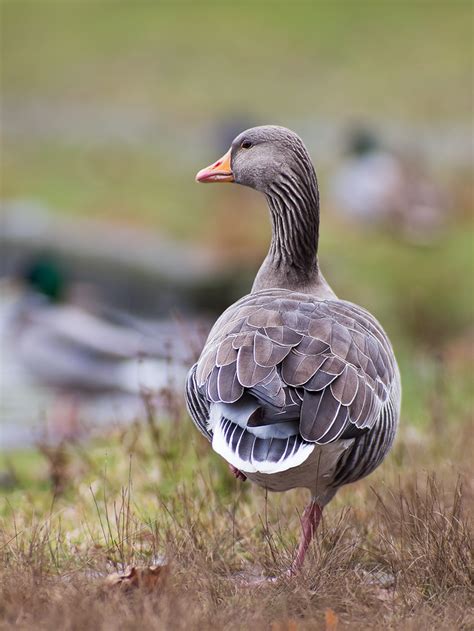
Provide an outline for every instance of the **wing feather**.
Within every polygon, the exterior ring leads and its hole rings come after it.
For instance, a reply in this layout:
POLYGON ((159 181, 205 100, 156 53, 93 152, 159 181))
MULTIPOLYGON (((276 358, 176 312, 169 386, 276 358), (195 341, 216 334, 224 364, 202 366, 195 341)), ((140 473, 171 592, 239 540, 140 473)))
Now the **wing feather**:
POLYGON ((282 362, 291 350, 291 346, 287 344, 287 346, 279 344, 263 334, 257 331, 254 337, 254 360, 257 365, 264 367, 273 367, 282 362))
POLYGON ((287 327, 281 326, 269 326, 265 328, 265 332, 269 339, 280 344, 290 346, 295 346, 301 342, 303 335, 298 333, 287 327))
POLYGON ((324 370, 320 369, 315 374, 308 382, 304 384, 305 390, 315 392, 320 391, 324 389, 334 381, 338 376, 327 373, 324 370))
MULTIPOLYGON (((374 318, 360 307, 338 300, 318 301, 310 296, 286 290, 271 289, 248 295, 224 312, 212 329, 192 381, 193 387, 204 394, 208 402, 236 403, 243 396, 253 395, 262 405, 262 423, 281 422, 288 418, 297 419, 299 409, 300 434, 307 441, 324 444, 335 440, 351 427, 353 432, 363 431, 373 426, 390 394, 397 371, 392 349, 383 331, 374 318)), ((253 453, 261 455, 265 449, 258 442, 233 446, 251 458, 253 453)), ((271 446, 265 446, 266 453, 272 450, 271 446)))
POLYGON ((348 364, 346 365, 342 374, 333 381, 330 386, 333 396, 345 406, 349 406, 353 401, 357 393, 358 387, 358 380, 357 372, 354 367, 348 364))
POLYGON ((219 402, 220 398, 217 384, 217 380, 220 368, 214 367, 211 372, 208 378, 206 383, 206 387, 207 395, 210 401, 215 402, 219 402))
POLYGON ((220 367, 217 379, 217 388, 220 401, 226 403, 233 403, 240 399, 244 391, 244 386, 239 381, 236 368, 236 362, 220 367))
POLYGON ((203 386, 208 378, 215 365, 217 352, 215 348, 210 348, 207 352, 203 353, 200 358, 197 365, 196 378, 198 386, 203 386))
POLYGON ((247 320, 249 324, 255 327, 278 327, 283 325, 283 318, 279 311, 264 308, 260 308, 249 315, 247 320))
POLYGON ((349 411, 347 407, 341 405, 335 418, 333 422, 329 428, 323 436, 318 440, 319 444, 326 444, 335 440, 343 433, 347 426, 347 422, 349 417, 349 411))
POLYGON ((234 348, 233 345, 234 336, 229 336, 222 341, 217 349, 216 360, 215 359, 216 366, 225 366, 234 362, 237 358, 237 349, 234 348))
POLYGON ((254 361, 254 351, 252 346, 244 346, 239 349, 237 360, 237 376, 241 385, 247 388, 251 388, 266 379, 272 371, 272 367, 261 366, 254 361))
POLYGON ((319 355, 328 351, 330 346, 320 340, 307 335, 305 335, 300 342, 295 348, 296 352, 306 355, 319 355))
POLYGON ((333 395, 330 388, 325 388, 317 400, 317 408, 312 410, 310 400, 317 396, 317 393, 305 393, 303 401, 300 428, 301 435, 307 440, 319 442, 335 421, 337 417, 341 404, 333 395))
POLYGON ((308 331, 309 335, 330 345, 331 341, 333 322, 329 317, 320 317, 312 320, 309 326, 308 331))
POLYGON ((299 353, 292 349, 282 363, 281 374, 283 379, 286 384, 295 387, 303 385, 311 379, 325 360, 323 356, 306 355, 299 353))

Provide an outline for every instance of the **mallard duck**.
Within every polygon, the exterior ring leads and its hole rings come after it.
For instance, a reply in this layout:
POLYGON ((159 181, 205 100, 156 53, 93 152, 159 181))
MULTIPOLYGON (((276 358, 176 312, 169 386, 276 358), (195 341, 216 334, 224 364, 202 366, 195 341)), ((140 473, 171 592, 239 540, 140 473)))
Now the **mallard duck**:
POLYGON ((78 392, 109 392, 118 391, 135 394, 140 392, 140 372, 143 378, 142 386, 157 389, 164 387, 166 380, 165 362, 156 360, 172 361, 165 330, 161 336, 155 327, 147 333, 142 332, 132 318, 111 309, 97 306, 95 313, 68 299, 68 276, 60 261, 51 255, 41 254, 31 260, 18 277, 22 288, 12 306, 8 331, 14 349, 28 371, 44 384, 59 388, 66 388, 78 392))
POLYGON ((108 308, 103 310, 110 316, 107 320, 100 311, 93 313, 67 299, 67 275, 58 261, 52 256, 42 255, 29 262, 17 279, 17 289, 12 294, 2 328, 2 341, 12 360, 21 368, 25 378, 55 394, 48 411, 53 420, 51 433, 56 437, 70 437, 78 432, 77 418, 80 407, 92 403, 98 406, 100 399, 107 398, 110 416, 116 416, 111 397, 120 398, 122 407, 128 408, 135 415, 143 410, 139 397, 145 392, 159 393, 161 389, 182 389, 191 354, 184 355, 178 326, 153 325, 146 333, 140 330, 140 323, 127 317, 108 308))
POLYGON ((301 570, 306 552, 326 506, 341 486, 359 480, 377 468, 391 448, 399 421, 401 390, 399 372, 391 345, 381 326, 371 314, 361 307, 338 298, 325 279, 318 264, 319 198, 317 179, 309 154, 297 134, 280 126, 260 126, 245 131, 235 138, 228 152, 219 160, 196 175, 197 182, 233 182, 253 188, 265 195, 272 219, 272 238, 268 253, 257 274, 250 293, 228 308, 214 324, 197 363, 190 370, 185 388, 189 413, 196 426, 211 443, 214 450, 225 459, 236 477, 247 479, 271 491, 283 491, 297 487, 309 488, 311 499, 302 516, 302 533, 298 549, 288 573, 292 575, 301 570))

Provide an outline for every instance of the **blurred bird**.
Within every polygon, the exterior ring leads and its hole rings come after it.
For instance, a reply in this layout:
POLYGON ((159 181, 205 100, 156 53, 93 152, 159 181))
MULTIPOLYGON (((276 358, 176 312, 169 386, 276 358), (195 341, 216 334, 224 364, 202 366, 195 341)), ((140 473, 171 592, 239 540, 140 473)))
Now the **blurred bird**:
POLYGON ((307 550, 325 507, 342 485, 359 480, 376 469, 391 449, 399 421, 401 390, 398 368, 390 342, 377 320, 361 307, 337 298, 320 271, 317 255, 319 235, 319 194, 315 171, 303 142, 295 133, 282 127, 264 126, 250 129, 240 134, 222 158, 196 175, 198 182, 236 182, 262 192, 266 196, 272 222, 272 240, 268 254, 255 279, 251 292, 225 310, 212 329, 199 359, 189 372, 186 388, 188 410, 197 427, 229 465, 235 476, 243 480, 247 478, 270 491, 283 491, 297 487, 309 488, 311 499, 302 518, 302 530, 299 548, 287 574, 293 575, 301 569, 307 550))
MULTIPOLYGON (((57 395, 53 408, 55 433, 68 437, 78 432, 77 417, 81 403, 94 397, 121 393, 137 397, 143 392, 157 392, 172 385, 178 388, 185 379, 184 365, 189 361, 182 345, 178 353, 170 345, 173 339, 166 330, 158 336, 156 327, 147 334, 130 325, 116 324, 67 301, 67 275, 61 262, 50 255, 43 254, 31 260, 21 273, 22 290, 10 308, 4 336, 11 351, 33 381, 54 391, 57 395)), ((118 320, 125 318, 109 309, 108 313, 118 320)), ((135 326, 135 320, 129 319, 135 326)))
POLYGON ((445 209, 446 203, 437 187, 413 164, 409 164, 392 153, 382 148, 375 134, 364 128, 357 128, 352 131, 348 144, 348 156, 336 172, 329 187, 333 204, 339 211, 355 221, 366 224, 381 225, 397 230, 404 238, 418 242, 427 242, 437 237, 445 221, 445 209))

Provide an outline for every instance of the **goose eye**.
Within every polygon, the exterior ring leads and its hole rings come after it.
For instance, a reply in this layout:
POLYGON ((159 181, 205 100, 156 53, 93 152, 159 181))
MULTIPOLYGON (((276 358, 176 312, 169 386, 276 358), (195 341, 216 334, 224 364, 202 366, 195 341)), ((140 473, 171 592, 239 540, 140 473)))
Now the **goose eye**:
POLYGON ((248 149, 252 147, 252 145, 251 141, 246 140, 241 143, 241 148, 246 149, 248 149))

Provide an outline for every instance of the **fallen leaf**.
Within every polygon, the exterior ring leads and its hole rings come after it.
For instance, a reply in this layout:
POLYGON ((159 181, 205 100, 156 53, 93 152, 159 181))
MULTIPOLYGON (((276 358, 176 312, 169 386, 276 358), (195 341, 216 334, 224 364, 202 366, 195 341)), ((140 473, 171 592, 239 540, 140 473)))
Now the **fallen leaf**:
POLYGON ((326 626, 325 627, 326 631, 336 631, 338 624, 338 617, 334 610, 328 607, 325 611, 325 622, 326 626))
POLYGON ((128 568, 124 573, 115 573, 111 574, 104 579, 104 585, 109 588, 127 590, 140 588, 149 591, 153 591, 161 587, 164 581, 167 571, 167 565, 156 565, 147 567, 139 568, 133 566, 128 568))

